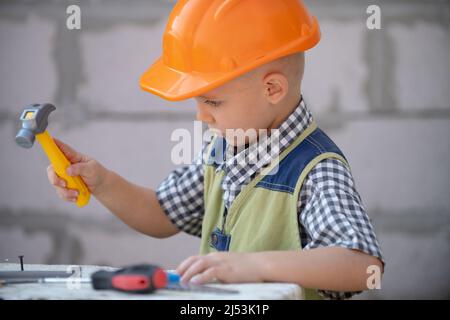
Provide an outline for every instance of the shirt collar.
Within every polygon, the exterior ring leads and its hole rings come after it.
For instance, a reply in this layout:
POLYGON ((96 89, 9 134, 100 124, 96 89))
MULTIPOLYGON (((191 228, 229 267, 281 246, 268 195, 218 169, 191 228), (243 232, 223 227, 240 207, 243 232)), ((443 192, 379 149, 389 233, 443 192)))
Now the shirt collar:
POLYGON ((312 123, 313 119, 312 115, 306 106, 303 96, 298 105, 288 117, 284 120, 282 124, 267 137, 263 138, 247 147, 236 154, 233 146, 226 144, 226 161, 219 165, 217 170, 225 170, 226 174, 225 184, 242 184, 246 182, 256 173, 268 165, 274 160, 312 123))

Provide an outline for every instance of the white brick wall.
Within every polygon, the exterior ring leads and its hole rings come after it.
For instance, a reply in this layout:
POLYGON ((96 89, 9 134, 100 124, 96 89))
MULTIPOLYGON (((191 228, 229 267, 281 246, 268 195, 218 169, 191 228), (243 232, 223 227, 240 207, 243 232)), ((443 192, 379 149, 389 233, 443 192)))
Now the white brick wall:
POLYGON ((155 98, 150 94, 139 88, 139 79, 144 72, 161 54, 162 33, 165 27, 165 22, 161 21, 155 25, 135 26, 127 25, 114 27, 106 30, 95 32, 86 32, 81 34, 81 42, 83 62, 83 68, 86 79, 83 83, 79 95, 79 99, 87 102, 94 107, 114 111, 130 112, 135 111, 166 110, 170 104, 164 100, 155 98))
MULTIPOLYGON (((162 241, 141 235, 121 223, 94 199, 85 209, 60 201, 47 179, 45 170, 48 160, 37 143, 31 150, 20 149, 13 141, 19 125, 16 119, 24 105, 34 102, 54 102, 58 109, 50 117, 50 133, 93 157, 131 181, 154 188, 175 167, 170 161, 170 135, 174 129, 184 127, 192 132, 195 109, 192 101, 174 103, 165 101, 141 90, 138 83, 140 76, 161 53, 161 40, 169 8, 166 0, 115 2, 110 5, 88 0, 82 8, 82 31, 62 30, 66 16, 64 2, 42 1, 33 5, 25 0, 0 4, 0 262, 24 254, 26 261, 35 263, 98 264, 120 265, 141 262, 151 262, 173 268, 186 257, 197 252, 199 240, 184 234, 162 241)), ((449 268, 450 182, 450 75, 448 23, 450 16, 449 1, 378 1, 382 11, 382 30, 370 31, 365 28, 367 2, 319 0, 306 2, 321 23, 322 42, 308 53, 303 87, 305 97, 319 124, 337 142, 349 159, 356 182, 368 212, 374 223, 387 263, 383 290, 366 293, 359 298, 449 298, 450 292, 446 273, 449 268)))
POLYGON ((364 91, 369 71, 367 64, 364 60, 364 44, 366 31, 364 25, 359 21, 354 20, 347 22, 324 22, 320 24, 322 32, 322 38, 318 45, 306 54, 305 73, 303 83, 303 92, 312 110, 318 114, 323 114, 341 112, 366 112, 370 109, 368 99, 364 91), (332 109, 337 107, 338 110, 332 109))
POLYGON ((28 263, 47 262, 53 250, 53 243, 51 238, 48 233, 36 231, 34 232, 17 227, 12 228, 0 226, 0 250, 1 258, 0 262, 4 262, 8 261, 12 263, 19 263, 18 255, 24 255, 24 263, 28 263))
POLYGON ((436 207, 450 211, 450 202, 446 190, 450 190, 450 172, 449 168, 450 154, 450 119, 406 120, 392 119, 386 118, 355 122, 337 130, 329 130, 330 134, 343 150, 349 161, 360 193, 368 210, 380 210, 393 213, 415 208, 431 208, 436 207))
POLYGON ((164 268, 173 269, 177 267, 186 256, 197 254, 200 243, 199 239, 184 234, 180 234, 165 240, 154 239, 130 230, 130 231, 118 233, 107 229, 78 227, 73 227, 68 230, 70 234, 76 237, 79 241, 83 249, 83 261, 92 264, 109 265, 113 265, 118 267, 135 263, 151 263, 158 264, 164 268))
POLYGON ((48 101, 52 100, 56 92, 57 83, 55 66, 52 60, 53 49, 52 42, 55 35, 55 23, 49 20, 30 13, 24 20, 8 19, 0 19, 0 72, 1 76, 0 95, 1 99, 0 104, 0 110, 6 110, 15 111, 18 106, 25 105, 37 101, 48 101))
POLYGON ((450 43, 449 39, 448 28, 435 23, 417 21, 406 25, 396 23, 389 27, 388 32, 395 46, 397 60, 395 70, 395 83, 399 108, 406 111, 415 110, 440 109, 450 109, 450 84, 449 80, 450 70, 450 60, 448 54, 450 51, 450 43))

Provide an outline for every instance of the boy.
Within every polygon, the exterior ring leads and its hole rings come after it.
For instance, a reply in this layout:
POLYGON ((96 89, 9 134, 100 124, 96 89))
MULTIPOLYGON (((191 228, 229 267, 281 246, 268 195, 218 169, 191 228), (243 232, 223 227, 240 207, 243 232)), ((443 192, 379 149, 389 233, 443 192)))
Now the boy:
MULTIPOLYGON (((368 267, 383 268, 381 253, 370 221, 364 210, 343 152, 316 125, 302 97, 301 86, 304 68, 304 52, 316 45, 321 37, 317 20, 310 16, 302 2, 297 0, 183 0, 178 2, 171 13, 163 39, 163 56, 150 67, 140 80, 142 88, 169 100, 179 100, 194 97, 197 103, 197 119, 204 122, 218 134, 211 142, 205 144, 195 164, 179 168, 170 174, 156 191, 131 184, 90 157, 79 153, 60 141, 55 141, 73 164, 67 169, 68 175, 80 175, 94 196, 112 212, 130 226, 143 233, 160 238, 168 237, 182 231, 201 237, 200 255, 190 257, 181 263, 177 270, 185 281, 200 283, 216 280, 224 282, 257 282, 268 281, 297 283, 306 289, 306 298, 346 298, 368 287, 368 267), (243 141, 228 133, 230 129, 243 130, 270 130, 269 136, 246 137, 243 141), (259 143, 276 137, 275 154, 261 156, 259 143), (246 154, 258 161, 246 161, 246 154)), ((47 169, 49 179, 63 199, 76 202, 76 191, 65 188, 65 182, 57 176, 51 166, 47 169)))

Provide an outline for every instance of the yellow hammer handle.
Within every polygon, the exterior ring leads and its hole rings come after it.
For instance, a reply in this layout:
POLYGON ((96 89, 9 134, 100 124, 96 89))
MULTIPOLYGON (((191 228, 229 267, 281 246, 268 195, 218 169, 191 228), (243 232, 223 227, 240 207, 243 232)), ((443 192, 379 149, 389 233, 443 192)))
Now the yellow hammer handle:
POLYGON ((89 202, 90 196, 90 192, 89 190, 80 176, 71 176, 67 175, 66 171, 67 167, 71 164, 69 161, 58 147, 48 132, 47 130, 42 133, 35 136, 41 145, 54 168, 57 175, 66 181, 67 185, 66 187, 72 189, 76 189, 79 193, 76 204, 80 207, 84 206, 89 202))

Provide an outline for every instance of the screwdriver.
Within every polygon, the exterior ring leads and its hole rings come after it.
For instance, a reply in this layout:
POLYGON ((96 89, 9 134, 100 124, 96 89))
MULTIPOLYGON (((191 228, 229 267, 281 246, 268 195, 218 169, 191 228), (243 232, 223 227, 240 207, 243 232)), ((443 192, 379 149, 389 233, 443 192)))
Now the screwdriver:
MULTIPOLYGON (((0 286, 11 284, 50 283, 67 283, 74 280, 78 283, 91 283, 92 287, 97 290, 114 290, 132 293, 151 293, 155 290, 165 288, 169 280, 169 276, 164 270, 157 266, 148 264, 140 264, 121 268, 117 270, 113 271, 100 270, 92 274, 90 278, 72 278, 69 273, 59 272, 55 277, 41 276, 38 271, 30 271, 25 275, 25 271, 13 272, 0 272, 0 286)), ((48 272, 44 272, 46 275, 48 272)))
POLYGON ((165 271, 159 267, 147 264, 141 264, 122 268, 115 271, 100 270, 92 274, 91 279, 93 288, 97 290, 114 290, 133 293, 151 293, 157 289, 165 288, 168 282, 168 277, 165 271))
POLYGON ((62 272, 49 277, 37 275, 38 271, 30 275, 24 275, 24 271, 15 272, 20 275, 15 276, 13 272, 0 272, 0 287, 4 285, 39 283, 48 284, 67 283, 71 281, 78 283, 90 283, 95 290, 113 290, 131 293, 151 293, 158 289, 164 289, 178 291, 185 291, 220 294, 235 294, 240 292, 236 290, 211 287, 203 285, 186 284, 180 283, 180 275, 173 270, 164 270, 157 266, 148 264, 140 264, 126 267, 113 271, 100 270, 93 273, 90 278, 74 278, 62 272), (57 278, 56 276, 62 276, 57 278))

